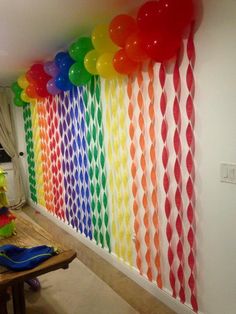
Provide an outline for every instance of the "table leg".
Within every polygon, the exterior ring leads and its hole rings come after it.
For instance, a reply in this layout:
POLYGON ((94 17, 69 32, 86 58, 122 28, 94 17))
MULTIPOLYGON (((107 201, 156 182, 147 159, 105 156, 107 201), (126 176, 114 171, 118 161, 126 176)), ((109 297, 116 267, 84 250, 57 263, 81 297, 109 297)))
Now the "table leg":
POLYGON ((26 312, 25 307, 25 303, 24 286, 24 282, 21 282, 14 284, 12 287, 13 302, 14 314, 25 314, 26 312))
POLYGON ((6 290, 4 289, 5 290, 0 290, 0 314, 7 314, 7 301, 9 300, 9 296, 6 290))

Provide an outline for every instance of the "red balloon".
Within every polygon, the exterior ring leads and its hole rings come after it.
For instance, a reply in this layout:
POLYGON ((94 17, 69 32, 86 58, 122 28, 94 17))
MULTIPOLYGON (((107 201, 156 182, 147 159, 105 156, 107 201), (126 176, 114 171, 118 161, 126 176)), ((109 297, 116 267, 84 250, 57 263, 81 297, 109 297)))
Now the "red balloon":
POLYGON ((174 25, 179 31, 183 31, 194 19, 195 15, 194 8, 193 0, 181 0, 177 1, 173 0, 169 0, 170 2, 170 6, 173 6, 173 12, 175 12, 174 21, 174 25))
POLYGON ((163 29, 167 26, 169 22, 173 17, 168 15, 172 14, 172 11, 168 10, 168 6, 163 6, 163 1, 159 0, 161 1, 149 1, 142 5, 139 10, 138 12, 137 19, 138 28, 142 31, 147 32, 153 32, 157 30, 163 29))
POLYGON ((33 64, 30 69, 32 72, 36 73, 40 73, 44 72, 44 67, 42 63, 37 63, 39 64, 33 64))
POLYGON ((146 52, 151 59, 157 62, 161 62, 166 61, 170 59, 176 55, 181 45, 181 35, 179 34, 173 34, 162 32, 154 32, 156 33, 143 34, 143 46, 146 52))
POLYGON ((146 52, 143 47, 142 40, 142 39, 139 33, 135 33, 128 37, 128 38, 126 42, 125 49, 127 56, 132 60, 136 62, 142 62, 148 59, 148 56, 146 52))
POLYGON ((39 85, 35 87, 36 91, 36 92, 39 97, 42 98, 48 97, 50 95, 47 90, 46 86, 41 86, 39 85))
POLYGON ((28 70, 25 75, 28 81, 33 84, 35 81, 36 80, 32 77, 34 76, 32 71, 30 70, 28 70))
POLYGON ((136 71, 138 66, 138 63, 129 59, 129 58, 126 53, 125 49, 120 49, 119 51, 115 53, 113 60, 113 65, 115 69, 118 73, 125 74, 130 74, 136 71))
POLYGON ((109 28, 110 37, 114 43, 121 47, 124 47, 127 39, 130 35, 136 31, 137 27, 135 19, 130 16, 125 14, 123 14, 116 16, 111 22, 109 28))
POLYGON ((26 76, 27 80, 30 82, 34 83, 43 82, 47 82, 51 77, 44 71, 44 67, 43 64, 33 64, 30 69, 27 71, 26 76))
POLYGON ((151 32, 161 31, 182 32, 187 25, 193 20, 194 16, 194 11, 193 0, 161 0, 157 1, 149 1, 144 4, 140 8, 138 12, 137 19, 138 28, 142 31, 151 32))

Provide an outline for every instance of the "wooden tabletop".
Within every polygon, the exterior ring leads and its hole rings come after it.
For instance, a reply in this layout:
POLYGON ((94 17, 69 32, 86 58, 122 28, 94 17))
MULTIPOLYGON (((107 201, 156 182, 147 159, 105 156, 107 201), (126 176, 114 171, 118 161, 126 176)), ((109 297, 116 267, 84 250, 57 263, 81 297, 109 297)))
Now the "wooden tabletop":
POLYGON ((1 271, 0 276, 0 288, 7 285, 11 285, 16 282, 26 280, 40 275, 48 272, 54 270, 61 268, 67 268, 69 264, 76 256, 75 251, 69 249, 59 243, 60 238, 57 241, 47 232, 25 215, 20 212, 14 213, 16 220, 15 222, 16 226, 16 234, 6 239, 0 240, 0 246, 6 244, 11 244, 16 245, 22 247, 32 247, 42 245, 46 245, 55 247, 59 250, 59 254, 50 258, 36 267, 30 270, 22 271, 17 271, 19 272, 9 270, 1 271))

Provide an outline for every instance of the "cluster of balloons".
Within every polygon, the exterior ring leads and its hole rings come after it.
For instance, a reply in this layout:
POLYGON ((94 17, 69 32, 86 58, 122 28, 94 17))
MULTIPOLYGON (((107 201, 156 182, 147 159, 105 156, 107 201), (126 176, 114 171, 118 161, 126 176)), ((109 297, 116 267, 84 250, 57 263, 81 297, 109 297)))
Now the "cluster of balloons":
POLYGON ((112 21, 109 28, 111 39, 121 48, 114 54, 113 64, 116 71, 122 74, 129 74, 133 72, 137 69, 138 64, 147 60, 150 59, 156 62, 161 62, 169 60, 176 55, 180 47, 184 31, 194 18, 194 8, 192 0, 160 0, 158 1, 149 1, 141 6, 135 19, 127 15, 117 15, 112 21))
POLYGON ((144 3, 139 9, 136 18, 125 14, 119 15, 113 18, 109 25, 102 24, 95 26, 90 37, 81 37, 69 47, 68 52, 58 52, 53 60, 42 64, 35 64, 13 84, 12 89, 15 94, 14 102, 18 106, 22 106, 28 102, 32 102, 36 99, 40 100, 51 95, 55 95, 63 91, 71 90, 74 85, 78 86, 86 84, 91 79, 92 75, 99 75, 104 78, 110 79, 122 75, 128 75, 134 73, 142 62, 150 59, 156 62, 161 62, 166 61, 175 56, 180 47, 184 31, 194 18, 194 9, 193 0, 154 0, 144 3))
MULTIPOLYGON (((15 105, 19 107, 21 107, 27 104, 28 101, 25 101, 23 100, 25 95, 24 89, 21 86, 22 86, 25 84, 23 84, 20 86, 18 83, 19 82, 14 82, 11 87, 12 90, 14 94, 14 98, 13 100, 15 105)), ((20 78, 17 80, 20 81, 21 84, 21 80, 22 78, 22 84, 24 81, 23 77, 21 78, 20 78)))

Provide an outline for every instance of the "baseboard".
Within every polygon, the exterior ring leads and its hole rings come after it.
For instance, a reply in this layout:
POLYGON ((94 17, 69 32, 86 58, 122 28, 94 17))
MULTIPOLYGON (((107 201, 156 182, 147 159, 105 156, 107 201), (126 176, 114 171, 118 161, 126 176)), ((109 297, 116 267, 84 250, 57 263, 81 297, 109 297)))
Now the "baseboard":
MULTIPOLYGON (((138 273, 137 269, 121 261, 112 253, 110 254, 107 250, 103 249, 96 245, 95 241, 91 241, 82 235, 78 233, 70 226, 59 220, 56 216, 49 212, 42 206, 33 202, 30 198, 28 202, 33 208, 37 210, 43 215, 48 218, 54 223, 77 239, 111 264, 151 294, 170 308, 178 314, 195 314, 191 308, 187 304, 182 304, 179 300, 172 297, 171 292, 166 289, 159 289, 154 283, 150 283, 146 278, 142 276, 138 273)), ((202 312, 198 312, 199 314, 203 314, 202 312)))

